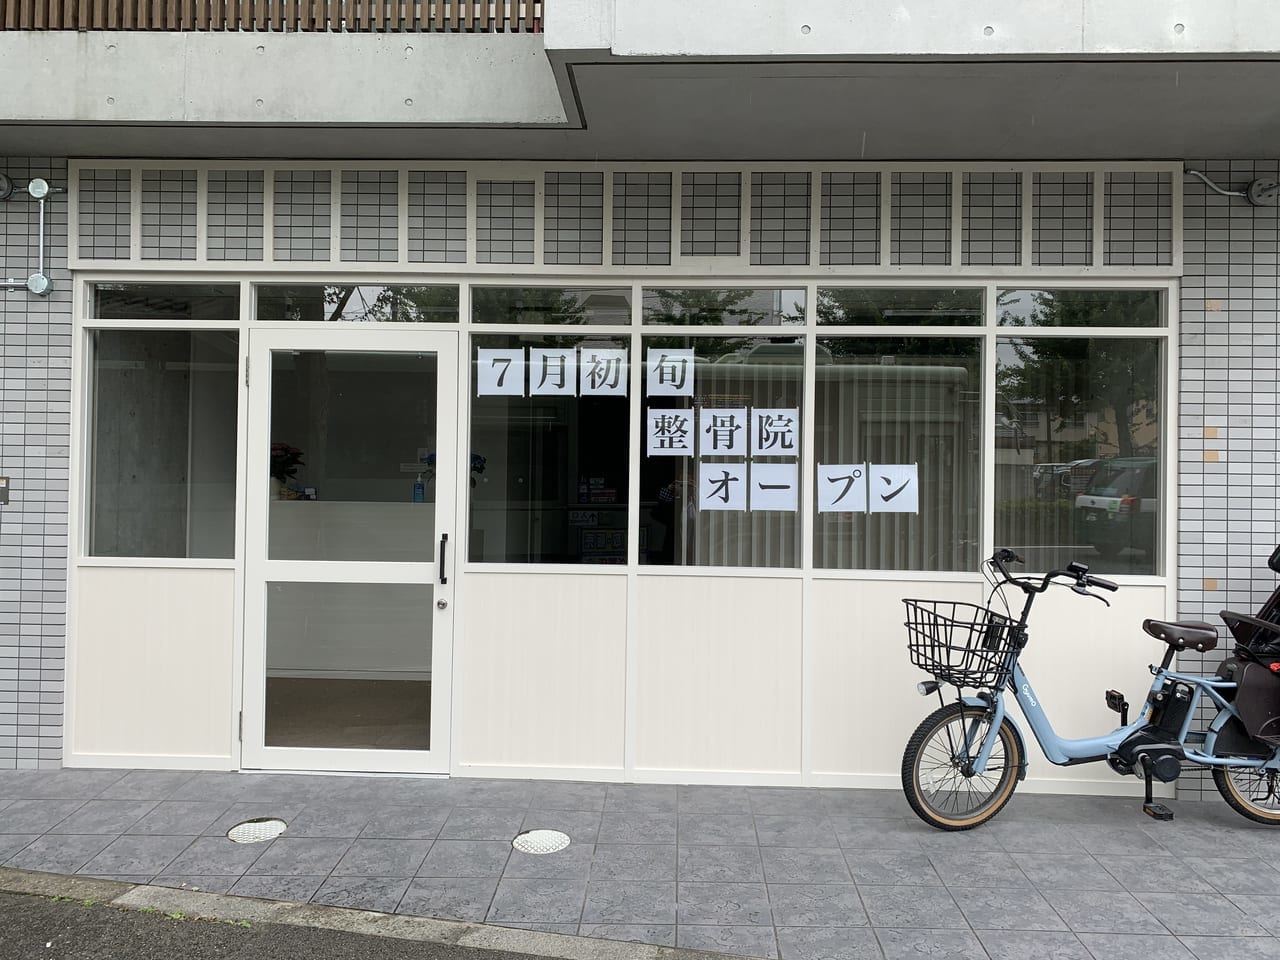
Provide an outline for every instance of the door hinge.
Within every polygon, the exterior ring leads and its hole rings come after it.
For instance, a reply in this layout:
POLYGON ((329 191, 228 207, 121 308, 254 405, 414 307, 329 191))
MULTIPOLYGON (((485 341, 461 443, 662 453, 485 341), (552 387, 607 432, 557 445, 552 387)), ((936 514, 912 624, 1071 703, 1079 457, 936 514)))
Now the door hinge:
POLYGON ((245 363, 245 386, 248 387, 250 378, 250 360, 249 356, 246 356, 245 363))
POLYGON ((243 713, 241 710, 238 715, 238 740, 243 743, 243 713))

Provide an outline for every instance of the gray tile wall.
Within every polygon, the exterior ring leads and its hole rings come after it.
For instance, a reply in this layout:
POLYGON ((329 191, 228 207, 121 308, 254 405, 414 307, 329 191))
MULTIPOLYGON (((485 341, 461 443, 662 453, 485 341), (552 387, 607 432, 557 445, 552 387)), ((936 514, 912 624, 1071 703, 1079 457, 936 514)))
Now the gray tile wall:
POLYGON ((1032 262, 1036 265, 1089 265, 1092 261, 1092 226, 1093 220, 1092 175, 1086 172, 1047 172, 1033 174, 1032 262))
POLYGON ((195 260, 197 251, 197 173, 193 170, 144 170, 141 175, 141 250, 143 259, 195 260))
POLYGON ((531 181, 482 181, 477 182, 477 261, 483 263, 512 263, 529 264, 534 262, 535 244, 535 184, 531 181))
MULTIPOLYGON (((36 297, 25 291, 0 291, 0 355, 3 359, 3 378, 0 382, 0 474, 11 478, 10 505, 0 507, 0 769, 58 767, 61 757, 66 606, 68 460, 70 439, 71 285, 67 267, 67 194, 55 194, 47 204, 46 272, 55 283, 48 297, 36 297)), ((25 278, 36 269, 38 221, 36 204, 15 191, 14 197, 0 204, 0 276, 25 278)), ((0 170, 23 186, 31 177, 42 177, 58 188, 68 187, 65 160, 0 158, 0 170)))
POLYGON ((239 170, 221 171, 208 172, 207 191, 207 257, 211 260, 238 261, 257 261, 263 259, 264 203, 264 176, 262 171, 239 170))
POLYGON ((341 173, 341 211, 340 258, 344 261, 371 262, 394 262, 398 260, 398 219, 399 201, 398 172, 394 170, 346 170, 341 173))
POLYGON ((873 265, 879 262, 880 214, 880 175, 876 173, 836 172, 822 174, 821 224, 820 231, 820 262, 824 265, 873 265))
POLYGON ((948 264, 950 256, 951 226, 951 178, 949 173, 893 173, 892 178, 890 259, 892 264, 917 265, 948 264))
POLYGON ((806 172, 778 172, 752 173, 752 215, 750 229, 750 252, 752 265, 805 265, 809 263, 810 209, 810 175, 806 172))
POLYGON ((131 175, 129 170, 109 169, 83 169, 79 174, 78 209, 78 247, 81 258, 106 259, 128 259, 130 255, 131 175))
POLYGON ((603 255, 604 178, 602 173, 582 172, 547 172, 544 181, 544 262, 550 264, 602 264, 603 255))
POLYGON ((411 262, 452 263, 466 263, 466 249, 467 175, 465 171, 409 172, 408 191, 408 229, 409 258, 411 262))
POLYGON ((277 261, 327 261, 330 257, 331 227, 331 176, 330 171, 278 171, 274 176, 273 223, 273 255, 277 261))
POLYGON ((671 173, 615 173, 613 181, 613 196, 612 263, 623 265, 667 265, 671 263, 672 197, 671 173))
POLYGON ((965 173, 962 203, 962 263, 968 265, 1015 265, 1019 263, 1021 230, 1021 175, 1017 173, 965 173))
POLYGON ((1109 265, 1166 265, 1172 262, 1172 188, 1169 175, 1156 172, 1108 172, 1105 179, 1104 262, 1109 265))
POLYGON ((717 256, 735 256, 739 253, 741 213, 741 179, 738 173, 685 173, 682 177, 681 230, 681 255, 688 257, 717 256))

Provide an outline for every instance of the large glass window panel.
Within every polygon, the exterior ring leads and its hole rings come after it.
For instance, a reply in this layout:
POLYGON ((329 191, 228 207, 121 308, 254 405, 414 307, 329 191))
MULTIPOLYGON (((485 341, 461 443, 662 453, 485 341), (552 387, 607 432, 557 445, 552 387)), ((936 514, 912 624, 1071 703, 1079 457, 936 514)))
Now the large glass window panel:
POLYGON ((998 291, 998 321, 1001 326, 1045 327, 1161 327, 1166 324, 1161 292, 1156 290, 1094 290, 1072 289, 1044 290, 1009 289, 998 291))
POLYGON ((768 326, 801 325, 805 323, 805 290, 796 288, 784 289, 719 288, 684 288, 680 289, 645 289, 642 301, 643 322, 647 324, 732 326, 768 326))
POLYGON ((825 287, 818 290, 817 317, 818 324, 873 326, 917 325, 926 326, 977 326, 983 323, 984 290, 968 288, 847 288, 825 287))
POLYGON ((264 285, 257 287, 257 318, 264 321, 361 322, 458 322, 459 293, 457 285, 390 286, 362 284, 339 285, 264 285))
POLYGON ((519 563, 625 563, 627 550, 629 393, 631 377, 628 337, 482 335, 472 337, 470 455, 471 472, 469 557, 471 561, 519 563))
POLYGON ((481 323, 605 325, 609 324, 628 325, 631 321, 631 289, 627 287, 603 287, 585 288, 473 286, 471 290, 471 313, 473 321, 481 323))
POLYGON ((1061 568, 1075 558, 1091 564, 1097 572, 1156 574, 1163 572, 1160 532, 1165 506, 1161 497, 1163 468, 1161 402, 1163 378, 1163 342, 1152 338, 1048 337, 997 340, 997 400, 994 411, 996 492, 995 532, 997 545, 1016 549, 1034 570, 1061 568))
POLYGON ((641 563, 662 565, 794 568, 800 565, 799 493, 802 482, 803 338, 754 336, 645 336, 644 395, 639 454, 641 458, 641 563))
POLYGON ((310 351, 272 352, 271 441, 269 527, 269 559, 430 562, 435 548, 434 511, 436 472, 453 468, 436 461, 437 356, 433 353, 310 351))
POLYGON ((89 555, 108 557, 227 558, 233 557, 236 487, 238 339, 236 332, 106 330, 93 333, 89 538, 89 555))
POLYGON ((816 345, 815 434, 815 567, 831 569, 970 571, 977 567, 981 534, 981 340, 974 338, 898 338, 820 337, 816 345))
POLYGON ((98 283, 93 286, 92 317, 99 319, 182 320, 202 320, 239 322, 239 284, 220 285, 157 283, 98 283))

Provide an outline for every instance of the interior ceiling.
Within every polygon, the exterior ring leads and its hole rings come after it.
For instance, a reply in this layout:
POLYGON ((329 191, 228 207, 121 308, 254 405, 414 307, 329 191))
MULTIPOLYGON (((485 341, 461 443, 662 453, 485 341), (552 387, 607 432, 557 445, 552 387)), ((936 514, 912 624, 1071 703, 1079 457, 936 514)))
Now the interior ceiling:
POLYGON ((0 125, 0 142, 6 155, 146 157, 396 159, 756 160, 1004 160, 1177 159, 1212 156, 1250 158, 1280 156, 1280 61, 925 62, 919 61, 821 63, 612 61, 569 65, 584 128, 202 126, 198 125, 0 125))

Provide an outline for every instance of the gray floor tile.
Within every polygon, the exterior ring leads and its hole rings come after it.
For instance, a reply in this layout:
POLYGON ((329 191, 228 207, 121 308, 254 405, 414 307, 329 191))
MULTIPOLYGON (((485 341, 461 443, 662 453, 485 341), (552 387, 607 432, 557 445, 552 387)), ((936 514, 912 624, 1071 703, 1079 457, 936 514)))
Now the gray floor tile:
POLYGON ((901 790, 831 789, 819 789, 818 793, 825 812, 831 816, 859 818, 890 818, 901 819, 913 815, 901 790))
POLYGON ((370 807, 345 804, 310 803, 288 821, 288 834, 295 838, 338 838, 353 839, 360 835, 370 818, 371 812, 370 807))
POLYGON ((227 809, 229 805, 222 801, 162 801, 126 830, 127 834, 146 835, 198 836, 203 834, 227 809))
POLYGON ((676 786, 644 784, 610 784, 607 789, 605 807, 606 813, 613 812, 664 812, 674 814, 677 809, 677 791, 676 786))
POLYGON ((705 814, 680 812, 678 819, 678 841, 681 845, 690 844, 717 844, 721 845, 752 844, 757 843, 755 827, 752 817, 746 814, 705 814))
POLYGON ((672 882, 632 881, 593 881, 587 884, 585 904, 582 914, 582 923, 646 924, 674 924, 677 918, 676 901, 676 884, 672 882))
POLYGON ((673 812, 653 812, 606 809, 602 817, 598 838, 600 843, 677 843, 677 815, 673 812))
POLYGON ((21 869, 57 873, 73 874, 101 852, 115 837, 101 835, 59 835, 40 837, 9 858, 4 865, 21 869))
POLYGON ((535 808, 578 811, 603 811, 607 789, 607 784, 598 783, 555 782, 534 784, 530 792, 530 807, 535 808))
POLYGON ((941 887, 913 885, 895 886, 866 886, 858 889, 872 925, 877 927, 962 928, 968 926, 964 916, 946 889, 941 887))
POLYGON ((193 837, 159 836, 122 836, 114 840, 99 854, 79 871, 83 873, 144 874, 152 876, 160 873, 197 838, 193 837))
POLYGON ((1031 932, 1012 930, 979 930, 975 931, 991 960, 1093 960, 1088 950, 1075 934, 1067 932, 1031 932))
POLYGON ((744 815, 752 812, 746 787, 699 785, 683 785, 678 788, 678 806, 680 813, 735 814, 744 815))
POLYGON ((1014 886, 1024 883, 1024 877, 1011 855, 1001 852, 941 853, 929 850, 928 855, 937 873, 946 885, 966 887, 986 885, 1014 886))
POLYGON ((778 943, 783 960, 881 960, 883 954, 874 932, 867 928, 817 927, 813 928, 791 927, 776 929, 778 943))
POLYGON ((17 799, 9 805, 0 819, 0 830, 7 834, 45 833, 57 824, 73 814, 86 801, 78 799, 17 799))
POLYGON ((269 847, 245 873, 255 875, 290 876, 329 875, 353 842, 345 839, 297 838, 281 837, 271 842, 269 847))
POLYGON ((835 847, 839 845, 831 821, 821 817, 782 815, 756 815, 754 819, 760 846, 835 847))
POLYGON ((267 844, 237 844, 223 837, 202 837, 191 843, 166 869, 166 874, 188 876, 204 876, 239 875, 245 872, 265 851, 267 844))
POLYGON ((1086 854, 1011 854, 1012 858, 1023 874, 1035 885, 1043 890, 1074 890, 1119 891, 1123 888, 1111 874, 1107 872, 1097 860, 1086 854))
POLYGON ((0 799, 8 800, 33 796, 38 782, 48 779, 53 771, 21 770, 0 770, 0 799))
POLYGON ((1280 895, 1244 895, 1235 894, 1227 896, 1245 915, 1274 935, 1280 935, 1280 895))
POLYGON ((6 799, 0 798, 0 813, 13 802, 13 799, 6 799))
POLYGON ((12 797, 35 799, 88 799, 97 796, 125 776, 126 770, 63 769, 54 771, 34 771, 24 779, 19 779, 18 784, 22 789, 21 793, 7 793, 12 797))
POLYGON ((940 885, 942 881, 936 873, 928 856, 922 852, 906 850, 872 850, 850 849, 844 852, 844 857, 854 881, 860 884, 884 885, 889 884, 940 885))
MULTIPOLYGON (((1254 858, 1247 859, 1223 858, 1197 858, 1188 862, 1195 874, 1209 882, 1219 893, 1249 895, 1264 890, 1280 890, 1280 872, 1273 868, 1266 860, 1254 858)), ((1178 892, 1189 892, 1177 883, 1178 892)))
POLYGON ((1095 859, 1129 892, 1163 892, 1169 889, 1172 881, 1181 892, 1214 892, 1213 886, 1194 872, 1198 867, 1195 861, 1188 863, 1169 855, 1137 856, 1108 856, 1099 854, 1095 859))
POLYGON ((433 845, 418 871, 418 877, 489 877, 496 878, 502 874, 512 849, 509 842, 495 841, 452 841, 438 840, 433 845))
POLYGON ((951 893, 971 926, 976 929, 1032 931, 1067 931, 1067 926, 1052 907, 1036 890, 1023 885, 1019 887, 999 888, 976 886, 968 888, 952 888, 951 893))
POLYGON ((234 802, 201 833, 205 836, 225 837, 228 831, 238 824, 249 820, 265 818, 279 818, 289 823, 301 812, 302 806, 298 801, 285 801, 276 802, 234 802))
POLYGON ((692 881, 743 882, 764 881, 760 848, 753 846, 728 846, 697 845, 688 847, 680 847, 678 854, 678 879, 692 881))
POLYGON ((828 883, 851 882, 852 878, 842 851, 837 848, 763 847, 759 850, 763 863, 765 881, 772 883, 828 883))
POLYGON ((0 834, 0 865, 38 838, 42 834, 0 834))
POLYGON ((972 830, 954 832, 937 830, 917 821, 924 831, 919 835, 920 847, 930 854, 949 855, 963 855, 976 853, 989 854, 1006 854, 996 835, 984 827, 972 830))
POLYGON ((921 839, 928 828, 921 824, 910 824, 903 820, 841 817, 832 817, 830 820, 840 846, 846 849, 888 849, 922 851, 921 839))
POLYGON ((245 876, 239 879, 229 892, 233 895, 263 899, 300 902, 308 902, 318 890, 325 877, 321 875, 292 875, 290 876, 245 876))
POLYGON ((677 875, 677 847, 673 844, 615 844, 597 843, 595 849, 590 874, 591 880, 675 880, 677 875))
POLYGON ((1195 957, 1176 937, 1166 934, 1102 934, 1080 933, 1079 937, 1095 960, 1191 960, 1195 957))
POLYGON ((1239 907, 1226 897, 1219 894, 1191 893, 1137 893, 1134 897, 1173 934, 1193 936, 1211 931, 1222 936, 1262 936, 1267 934, 1265 929, 1247 917, 1239 907))
POLYGON ((396 913, 478 922, 484 920, 494 896, 498 881, 494 879, 480 878, 419 878, 412 881, 396 909, 396 913))
POLYGON ((1126 855, 1148 855, 1169 852, 1149 833, 1143 830, 1141 824, 1135 821, 1134 825, 1126 827, 1110 827, 1091 825, 1083 825, 1071 828, 1071 833, 1084 849, 1092 854, 1126 855))
POLYGON ((156 800, 95 800, 88 801, 74 812, 49 830, 49 834, 107 834, 118 835, 126 831, 158 804, 156 800))
POLYGON ((148 874, 118 874, 81 872, 78 876, 89 877, 96 879, 111 880, 124 883, 143 884, 150 884, 152 877, 148 874))
POLYGON ((1280 941, 1271 938, 1191 936, 1185 936, 1180 938, 1182 942, 1195 956, 1198 960, 1277 960, 1280 956, 1280 941))
POLYGON ((398 840, 364 839, 354 841, 333 869, 331 874, 338 876, 412 877, 416 875, 432 845, 429 840, 398 840))
POLYGON ((688 882, 681 880, 678 885, 677 910, 679 924, 771 925, 771 910, 766 887, 763 883, 730 883, 688 882))
POLYGON ((987 960, 987 955, 973 932, 947 929, 877 929, 877 935, 887 960, 915 960, 923 955, 933 960, 987 960))
POLYGON ((374 808, 366 824, 359 834, 360 838, 423 840, 434 840, 453 809, 449 806, 424 807, 420 806, 395 805, 374 808))
POLYGON ((750 787, 747 791, 752 813, 759 815, 804 816, 822 818, 827 814, 821 796, 813 791, 804 788, 782 787, 750 787))
POLYGON ((132 770, 98 794, 99 799, 163 800, 195 776, 195 771, 173 770, 132 770))
POLYGON ((493 841, 504 840, 509 843, 522 828, 526 811, 522 808, 458 807, 453 809, 440 831, 439 838, 447 840, 478 840, 493 841))
POLYGON ((590 924, 582 922, 579 935, 591 938, 643 943, 674 947, 676 942, 676 928, 674 924, 631 924, 609 923, 590 924))
POLYGON ((329 876, 312 898, 312 902, 354 909, 394 913, 409 885, 409 878, 339 876, 329 876))
POLYGON ((681 948, 733 954, 743 956, 774 958, 778 956, 774 930, 770 927, 731 925, 681 925, 677 929, 677 946, 681 948))
POLYGON ((211 893, 227 893, 239 878, 238 875, 163 875, 155 877, 151 882, 155 885, 211 893))
POLYGON ((594 846, 587 844, 580 845, 571 843, 569 847, 551 854, 528 854, 513 849, 504 871, 504 877, 527 879, 539 878, 550 879, 587 879, 590 874, 594 846))
POLYGON ((550 829, 562 832, 569 836, 572 843, 591 845, 595 844, 598 837, 602 814, 598 811, 559 810, 535 808, 526 813, 521 827, 522 831, 537 829, 550 829))
POLYGON ((579 924, 571 922, 563 923, 541 922, 492 922, 493 926, 572 936, 579 935, 579 924))
POLYGON ((458 791, 455 806, 511 809, 528 809, 536 785, 530 781, 487 779, 476 779, 455 779, 453 782, 458 791))
POLYGON ((1009 820, 999 817, 981 829, 994 837, 1002 849, 1010 853, 1039 853, 1049 850, 1059 854, 1082 854, 1086 852, 1067 825, 1041 821, 1027 821, 1009 820))
POLYGON ((866 925, 868 921, 856 888, 853 884, 770 884, 768 890, 775 926, 826 926, 853 927, 866 925))
POLYGON ((494 899, 486 918, 489 922, 536 922, 577 923, 581 920, 586 892, 586 881, 574 880, 532 880, 503 878, 498 884, 494 899))
POLYGON ((1120 891, 1060 890, 1041 887, 1041 893, 1072 931, 1078 933, 1149 933, 1160 934, 1168 932, 1160 922, 1129 894, 1120 891))

